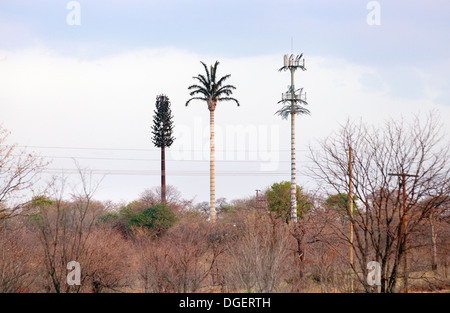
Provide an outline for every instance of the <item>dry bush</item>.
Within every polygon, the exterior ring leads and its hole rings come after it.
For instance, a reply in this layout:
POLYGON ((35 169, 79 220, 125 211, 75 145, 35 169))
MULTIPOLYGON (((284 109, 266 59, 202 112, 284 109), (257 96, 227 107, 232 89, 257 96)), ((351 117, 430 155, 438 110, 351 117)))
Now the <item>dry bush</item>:
POLYGON ((34 214, 29 217, 30 228, 39 240, 38 251, 37 255, 40 261, 41 283, 40 287, 42 291, 51 292, 89 292, 116 291, 127 285, 126 273, 128 268, 127 257, 129 252, 125 241, 117 231, 97 226, 98 217, 106 210, 104 204, 93 200, 93 195, 98 187, 97 183, 92 181, 92 177, 80 170, 80 185, 72 189, 71 200, 63 200, 66 183, 64 177, 59 180, 52 181, 49 188, 50 196, 35 197, 30 205, 34 214), (71 260, 79 263, 81 267, 81 285, 68 286, 67 282, 68 264, 71 260))
POLYGON ((310 210, 300 218, 297 223, 289 225, 290 233, 293 238, 294 242, 291 247, 291 252, 286 260, 290 269, 286 274, 285 282, 288 283, 283 286, 283 291, 288 292, 341 292, 349 290, 349 272, 348 259, 349 245, 336 233, 342 233, 349 229, 347 223, 342 220, 342 216, 338 212, 329 209, 323 206, 323 201, 316 201, 316 198, 312 203, 310 210))
POLYGON ((136 237, 140 263, 139 268, 144 292, 196 292, 208 289, 211 285, 210 275, 215 267, 218 256, 223 254, 222 233, 216 229, 213 225, 200 218, 188 218, 178 223, 159 239, 144 232, 142 232, 136 237))
POLYGON ((3 220, 0 227, 0 293, 8 293, 31 292, 37 291, 35 287, 36 275, 35 267, 38 263, 35 257, 35 246, 32 235, 25 229, 21 223, 14 219, 7 221, 3 220))
POLYGON ((289 269, 286 261, 289 254, 292 254, 293 239, 286 224, 279 219, 274 219, 270 214, 263 212, 258 212, 253 210, 248 212, 238 212, 240 222, 235 225, 237 229, 232 239, 226 241, 227 248, 220 263, 220 267, 223 277, 226 291, 265 292, 274 292, 278 291, 280 284, 283 280, 285 272, 289 269))
MULTIPOLYGON (((185 211, 193 208, 193 200, 183 199, 180 191, 175 187, 171 185, 167 185, 165 194, 166 196, 166 203, 173 212, 178 216, 179 216, 185 211)), ((138 201, 136 201, 136 204, 141 207, 141 210, 155 205, 161 202, 161 187, 157 186, 150 189, 146 189, 141 193, 138 201)))
POLYGON ((128 286, 131 266, 130 253, 127 242, 117 230, 100 227, 94 224, 96 214, 92 212, 93 216, 84 216, 86 224, 79 225, 76 218, 78 211, 73 209, 73 203, 63 203, 56 207, 46 208, 45 216, 34 230, 35 236, 39 238, 37 258, 41 261, 39 271, 42 277, 40 289, 47 292, 90 292, 119 291, 124 287, 128 286), (73 260, 81 264, 81 285, 68 286, 67 281, 67 264, 73 260))
POLYGON ((79 259, 82 269, 81 291, 98 293, 101 292, 119 292, 130 286, 135 275, 133 270, 134 260, 133 254, 128 242, 124 239, 120 233, 115 230, 106 228, 96 227, 92 232, 87 240, 85 254, 79 259))

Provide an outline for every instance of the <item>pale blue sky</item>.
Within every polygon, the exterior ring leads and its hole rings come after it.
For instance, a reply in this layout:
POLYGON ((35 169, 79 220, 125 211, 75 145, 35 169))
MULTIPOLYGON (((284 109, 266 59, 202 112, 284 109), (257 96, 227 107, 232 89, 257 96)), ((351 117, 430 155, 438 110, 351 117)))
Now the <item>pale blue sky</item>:
POLYGON ((108 1, 90 0, 80 0, 81 10, 81 25, 77 27, 66 27, 66 4, 70 1, 54 0, 3 0, 0 5, 0 21, 23 27, 16 29, 2 29, 0 47, 19 47, 40 43, 59 49, 78 44, 93 44, 105 47, 104 53, 136 48, 170 46, 197 52, 218 54, 237 57, 270 54, 290 49, 290 39, 294 36, 294 47, 310 54, 348 59, 354 62, 383 65, 403 64, 436 61, 447 58, 450 44, 448 37, 450 26, 450 2, 443 0, 419 1, 379 1, 381 8, 381 25, 369 27, 366 22, 368 11, 366 6, 369 1, 361 0, 326 1, 322 0, 306 1, 284 0, 233 0, 219 1, 193 0, 165 1, 112 0, 108 1), (13 36, 17 30, 19 36, 13 36))
MULTIPOLYGON (((369 26, 366 20, 369 13, 366 0, 253 0, 249 1, 165 0, 81 0, 81 26, 69 26, 66 22, 68 0, 1 0, 0 8, 0 122, 12 131, 13 138, 18 144, 34 146, 56 146, 152 149, 147 131, 156 95, 164 91, 171 99, 178 129, 195 130, 195 121, 207 127, 208 112, 202 104, 194 103, 187 109, 184 104, 188 97, 187 86, 193 82, 191 77, 202 71, 199 61, 211 62, 220 59, 222 73, 231 73, 242 106, 238 109, 227 104, 217 110, 216 122, 224 131, 228 125, 250 125, 279 131, 280 164, 278 171, 288 172, 289 124, 272 114, 278 109, 276 103, 289 82, 289 74, 277 72, 282 62, 282 54, 291 52, 291 37, 294 43, 294 52, 306 54, 308 72, 296 74, 296 85, 308 91, 312 116, 299 118, 297 150, 306 150, 306 145, 334 130, 348 116, 376 122, 386 118, 438 109, 445 124, 450 118, 450 2, 446 0, 391 0, 377 1, 381 6, 380 25, 369 26)), ((255 188, 263 188, 275 181, 289 180, 289 176, 275 172, 265 177, 240 176, 239 183, 226 175, 217 177, 217 197, 234 198, 253 194, 255 188)), ((143 189, 158 185, 159 175, 146 176, 116 176, 105 180, 101 198, 133 200, 143 189)), ((208 177, 171 176, 167 181, 175 185, 188 197, 197 196, 197 200, 208 200, 208 177)), ((149 158, 157 160, 158 154, 143 155, 136 151, 121 152, 42 150, 43 155, 94 157, 149 158)), ((92 168, 158 170, 158 161, 147 167, 145 162, 100 162, 84 159, 79 162, 92 168)), ((217 170, 258 171, 260 164, 224 162, 217 165, 217 170)), ((195 168, 207 175, 208 165, 205 159, 203 164, 173 161, 173 169, 195 168)), ((74 167, 57 158, 54 167, 74 167)), ((299 169, 305 160, 305 152, 299 151, 299 169)), ((299 177, 300 184, 308 184, 307 178, 299 177)))

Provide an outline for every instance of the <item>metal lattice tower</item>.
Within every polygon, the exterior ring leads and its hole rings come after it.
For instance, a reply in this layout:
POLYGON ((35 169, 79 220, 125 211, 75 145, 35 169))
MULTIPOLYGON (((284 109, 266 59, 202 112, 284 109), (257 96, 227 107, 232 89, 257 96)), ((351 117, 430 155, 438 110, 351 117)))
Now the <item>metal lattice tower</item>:
POLYGON ((291 55, 286 54, 284 57, 284 66, 279 69, 279 71, 285 71, 289 70, 291 74, 291 84, 286 92, 282 94, 282 99, 277 103, 283 103, 283 107, 275 113, 282 116, 283 119, 287 119, 290 115, 291 119, 291 201, 290 214, 292 222, 297 222, 296 187, 296 159, 295 136, 295 115, 300 114, 310 114, 310 111, 303 106, 307 105, 306 98, 306 92, 303 92, 303 88, 297 89, 296 91, 294 84, 294 73, 298 68, 305 72, 305 59, 302 54, 298 55, 291 54, 291 55))

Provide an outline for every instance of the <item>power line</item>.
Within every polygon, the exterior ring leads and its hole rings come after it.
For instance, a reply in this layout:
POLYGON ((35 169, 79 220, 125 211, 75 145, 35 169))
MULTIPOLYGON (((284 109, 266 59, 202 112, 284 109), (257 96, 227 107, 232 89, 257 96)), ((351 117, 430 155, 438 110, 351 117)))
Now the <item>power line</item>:
MULTIPOLYGON (((97 160, 123 161, 144 161, 146 162, 151 161, 155 161, 160 162, 160 159, 140 158, 121 158, 99 157, 90 157, 68 156, 49 156, 43 155, 42 158, 59 159, 64 159, 97 160)), ((270 160, 215 160, 218 162, 242 163, 266 163, 273 162, 270 160)), ((202 160, 182 159, 180 160, 170 159, 166 161, 177 162, 207 162, 210 160, 202 160)), ((291 163, 288 161, 280 160, 276 163, 291 163)), ((299 161, 307 163, 312 161, 299 161)), ((19 154, 15 156, 20 156, 19 154)))
MULTIPOLYGON (((45 146, 23 145, 16 145, 14 146, 18 148, 44 149, 49 149, 72 150, 83 150, 106 151, 128 151, 151 152, 160 152, 160 150, 155 148, 156 149, 132 148, 108 148, 86 147, 60 146, 45 146)), ((233 150, 219 149, 221 150, 216 149, 216 152, 250 152, 248 153, 254 152, 258 152, 262 151, 265 152, 269 151, 286 152, 290 152, 290 149, 269 149, 253 150, 241 149, 233 150)), ((310 150, 308 149, 297 149, 296 151, 304 152, 315 151, 319 151, 321 150, 315 149, 310 150)), ((189 149, 189 151, 203 151, 207 151, 207 149, 189 149)), ((4 145, 0 145, 2 147, 12 147, 15 145, 4 145)))
MULTIPOLYGON (((94 175, 127 175, 134 176, 132 175, 145 176, 160 176, 160 170, 125 170, 103 169, 87 169, 86 171, 94 175)), ((288 175, 290 172, 280 171, 247 171, 243 172, 237 171, 220 171, 216 173, 219 176, 273 176, 288 175)), ((175 176, 208 176, 210 171, 188 171, 174 170, 172 171, 168 171, 168 175, 175 176)), ((80 169, 56 168, 47 168, 43 170, 42 169, 42 173, 55 174, 55 173, 68 174, 78 174, 80 169)))
MULTIPOLYGON (((155 152, 159 152, 159 150, 157 149, 153 149, 131 148, 108 148, 86 147, 81 147, 59 146, 26 146, 18 145, 14 147, 22 148, 41 149, 52 149, 73 150, 88 150, 109 151, 138 151, 155 152)), ((1 145, 7 147, 11 147, 11 145, 1 145)))

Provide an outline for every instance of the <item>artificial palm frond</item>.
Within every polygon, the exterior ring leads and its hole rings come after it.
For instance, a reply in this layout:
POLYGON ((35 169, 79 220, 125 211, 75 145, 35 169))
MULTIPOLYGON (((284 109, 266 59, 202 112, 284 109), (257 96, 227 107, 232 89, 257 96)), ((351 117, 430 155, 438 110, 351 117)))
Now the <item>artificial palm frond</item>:
POLYGON ((275 114, 280 115, 283 119, 287 119, 289 115, 294 114, 296 115, 305 114, 309 115, 310 113, 311 112, 307 109, 298 104, 293 104, 295 105, 290 104, 286 104, 286 105, 276 112, 275 114))
POLYGON ((209 100, 207 98, 197 97, 193 97, 187 101, 185 105, 188 106, 189 103, 193 100, 200 100, 205 101, 209 100))
POLYGON ((189 86, 188 90, 192 91, 190 93, 191 98, 186 102, 186 106, 193 100, 200 100, 208 102, 225 101, 234 101, 239 106, 239 102, 235 98, 229 97, 237 87, 229 84, 223 85, 224 82, 232 76, 229 74, 225 75, 216 81, 217 66, 220 64, 217 60, 208 70, 208 66, 205 63, 201 61, 201 63, 205 69, 206 75, 199 74, 199 75, 192 77, 199 83, 189 86), (205 97, 200 97, 195 95, 202 95, 205 97))
POLYGON ((221 98, 218 100, 223 101, 233 101, 238 105, 236 106, 240 106, 240 104, 238 100, 234 98, 230 97, 224 97, 226 98, 221 98))

